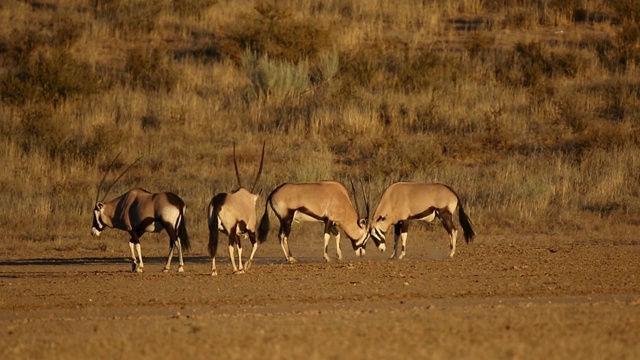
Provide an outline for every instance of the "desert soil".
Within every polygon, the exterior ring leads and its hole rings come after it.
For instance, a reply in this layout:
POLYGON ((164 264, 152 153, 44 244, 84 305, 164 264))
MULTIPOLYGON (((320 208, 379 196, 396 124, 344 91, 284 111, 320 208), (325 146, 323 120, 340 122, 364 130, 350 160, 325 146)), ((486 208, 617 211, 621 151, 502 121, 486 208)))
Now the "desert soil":
POLYGON ((469 245, 461 241, 453 259, 441 259, 447 253, 444 231, 409 237, 407 259, 389 262, 390 249, 380 255, 370 243, 366 258, 357 259, 348 243, 343 240, 344 261, 323 262, 320 234, 308 233, 291 240, 292 251, 300 262, 286 265, 277 242, 271 239, 260 247, 253 265, 245 275, 232 275, 225 246, 219 246, 218 277, 210 277, 210 262, 204 241, 195 241, 192 251, 186 255, 185 273, 178 273, 176 258, 170 273, 162 273, 167 248, 164 236, 142 238, 145 267, 143 274, 132 273, 124 233, 111 232, 108 250, 75 249, 43 252, 36 247, 11 247, 0 261, 0 353, 4 359, 121 359, 125 358, 282 359, 375 359, 418 358, 441 359, 462 358, 485 359, 640 359, 640 246, 637 242, 591 241, 587 239, 525 236, 499 239, 481 238, 469 245))

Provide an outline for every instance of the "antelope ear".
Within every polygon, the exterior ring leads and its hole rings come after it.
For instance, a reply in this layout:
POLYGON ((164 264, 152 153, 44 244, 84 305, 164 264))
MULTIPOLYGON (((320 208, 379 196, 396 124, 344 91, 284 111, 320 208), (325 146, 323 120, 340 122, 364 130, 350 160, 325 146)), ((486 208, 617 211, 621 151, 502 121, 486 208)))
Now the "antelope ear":
POLYGON ((368 220, 364 218, 360 218, 362 219, 359 219, 358 223, 361 228, 366 227, 368 223, 368 220))
POLYGON ((98 202, 96 205, 96 208, 100 211, 102 211, 104 207, 104 204, 102 202, 98 202))

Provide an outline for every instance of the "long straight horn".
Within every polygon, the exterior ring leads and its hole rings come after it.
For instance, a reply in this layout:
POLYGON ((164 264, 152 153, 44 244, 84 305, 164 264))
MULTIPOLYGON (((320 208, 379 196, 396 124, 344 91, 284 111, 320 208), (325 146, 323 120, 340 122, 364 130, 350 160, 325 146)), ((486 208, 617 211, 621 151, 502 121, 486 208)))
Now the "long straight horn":
POLYGON ((264 158, 266 141, 262 143, 264 144, 263 145, 261 159, 258 171, 252 187, 250 192, 253 193, 260 177, 263 167, 264 158))
POLYGON ((369 221, 370 213, 370 208, 369 195, 365 189, 364 183, 362 181, 361 186, 362 186, 363 198, 365 203, 366 217, 367 221, 369 221))
POLYGON ((138 158, 127 167, 114 181, 109 187, 106 192, 102 200, 104 203, 104 201, 109 193, 110 191, 117 182, 130 168, 142 158, 142 156, 141 156, 138 158))
POLYGON ((98 203, 99 197, 100 188, 101 188, 107 175, 110 171, 115 162, 121 154, 123 152, 121 152, 116 155, 116 156, 112 161, 103 176, 96 190, 96 198, 95 203, 98 203))
POLYGON ((352 179, 350 182, 354 199, 356 210, 358 217, 361 217, 361 215, 358 203, 357 197, 357 193, 352 179))
POLYGON ((242 188, 242 183, 239 172, 236 158, 235 141, 233 143, 233 154, 234 166, 237 179, 239 188, 242 188))

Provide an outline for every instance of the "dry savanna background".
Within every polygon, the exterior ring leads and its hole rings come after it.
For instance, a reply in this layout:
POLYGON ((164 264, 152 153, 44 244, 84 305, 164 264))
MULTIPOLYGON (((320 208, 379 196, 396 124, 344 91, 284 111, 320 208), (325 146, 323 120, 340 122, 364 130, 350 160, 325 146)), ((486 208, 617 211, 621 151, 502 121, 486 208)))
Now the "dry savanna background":
POLYGON ((635 358, 640 352, 640 265, 640 3, 634 0, 475 0, 375 1, 71 0, 0 0, 0 282, 1 352, 14 358, 120 357, 136 354, 146 357, 199 355, 197 348, 229 358, 363 358, 408 355, 441 358, 565 358, 569 356, 635 358), (207 205, 213 195, 237 188, 232 149, 234 141, 243 185, 251 185, 258 167, 262 143, 266 142, 264 169, 256 190, 261 192, 256 211, 261 217, 266 195, 281 183, 331 179, 365 185, 373 210, 384 188, 395 181, 443 182, 456 189, 475 227, 477 239, 467 246, 461 238, 454 258, 442 261, 448 243, 442 226, 411 225, 406 260, 390 262, 370 244, 366 259, 356 259, 348 242, 343 240, 344 262, 323 263, 320 225, 295 225, 290 245, 302 264, 284 264, 275 229, 258 250, 254 267, 244 276, 231 276, 224 240, 218 250, 218 278, 209 277, 207 205), (127 234, 109 229, 100 239, 90 237, 91 210, 119 175, 138 157, 142 158, 112 187, 108 200, 134 187, 177 193, 187 204, 187 223, 192 245, 184 274, 159 272, 167 250, 166 234, 145 235, 140 242, 148 262, 143 274, 129 274, 127 234), (245 333, 255 338, 237 341, 245 333))

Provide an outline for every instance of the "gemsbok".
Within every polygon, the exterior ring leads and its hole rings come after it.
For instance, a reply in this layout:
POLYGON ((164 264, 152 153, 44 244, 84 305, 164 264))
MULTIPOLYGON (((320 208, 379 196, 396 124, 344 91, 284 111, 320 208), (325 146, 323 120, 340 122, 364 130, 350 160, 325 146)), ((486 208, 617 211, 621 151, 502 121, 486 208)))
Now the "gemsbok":
POLYGON ((342 254, 339 246, 340 234, 337 228, 342 229, 350 240, 353 248, 357 256, 364 256, 366 243, 369 237, 368 224, 369 206, 368 201, 365 197, 366 217, 359 219, 358 211, 353 206, 346 188, 337 181, 322 181, 310 183, 283 183, 270 193, 266 201, 264 213, 260 223, 258 238, 262 241, 266 240, 270 228, 269 211, 269 206, 280 221, 279 240, 286 259, 290 264, 296 262, 289 249, 288 240, 291 230, 292 222, 324 222, 324 260, 330 261, 328 254, 328 245, 330 234, 334 234, 336 241, 336 248, 338 259, 342 260, 342 254))
POLYGON ((124 173, 131 167, 133 163, 110 185, 101 201, 99 201, 99 191, 116 157, 103 177, 97 189, 96 204, 93 211, 93 222, 91 232, 97 238, 106 227, 127 231, 130 235, 129 245, 133 259, 132 272, 142 272, 144 267, 139 239, 146 232, 154 232, 158 233, 165 229, 170 238, 168 258, 163 271, 169 272, 174 250, 177 244, 179 256, 179 265, 178 272, 184 272, 184 264, 182 251, 191 249, 184 216, 185 210, 185 204, 181 198, 170 192, 158 193, 152 193, 144 189, 136 188, 129 191, 108 202, 103 202, 111 189, 124 173))
POLYGON ((471 221, 464 211, 461 201, 455 191, 447 185, 435 183, 398 182, 389 186, 383 193, 374 215, 370 232, 375 245, 383 252, 385 248, 385 234, 391 225, 394 225, 394 251, 390 258, 402 259, 406 253, 406 243, 409 221, 414 220, 433 222, 436 218, 441 220, 443 225, 449 236, 450 246, 449 259, 455 254, 456 246, 457 230, 453 222, 453 215, 457 209, 466 242, 469 243, 475 236, 471 221), (399 252, 400 240, 401 238, 401 247, 399 252))
POLYGON ((220 231, 229 237, 228 250, 234 274, 242 274, 249 269, 258 246, 256 239, 256 225, 257 221, 256 210, 256 203, 259 196, 253 193, 262 171, 264 159, 265 143, 263 145, 260 163, 251 191, 243 187, 238 169, 234 142, 233 147, 233 154, 234 166, 239 188, 229 193, 219 193, 212 198, 208 207, 209 240, 208 247, 212 262, 212 276, 217 276, 215 261, 220 231), (248 237, 252 245, 251 256, 243 266, 242 259, 242 249, 240 235, 248 237), (238 266, 236 266, 234 256, 234 245, 237 249, 238 255, 238 266))

